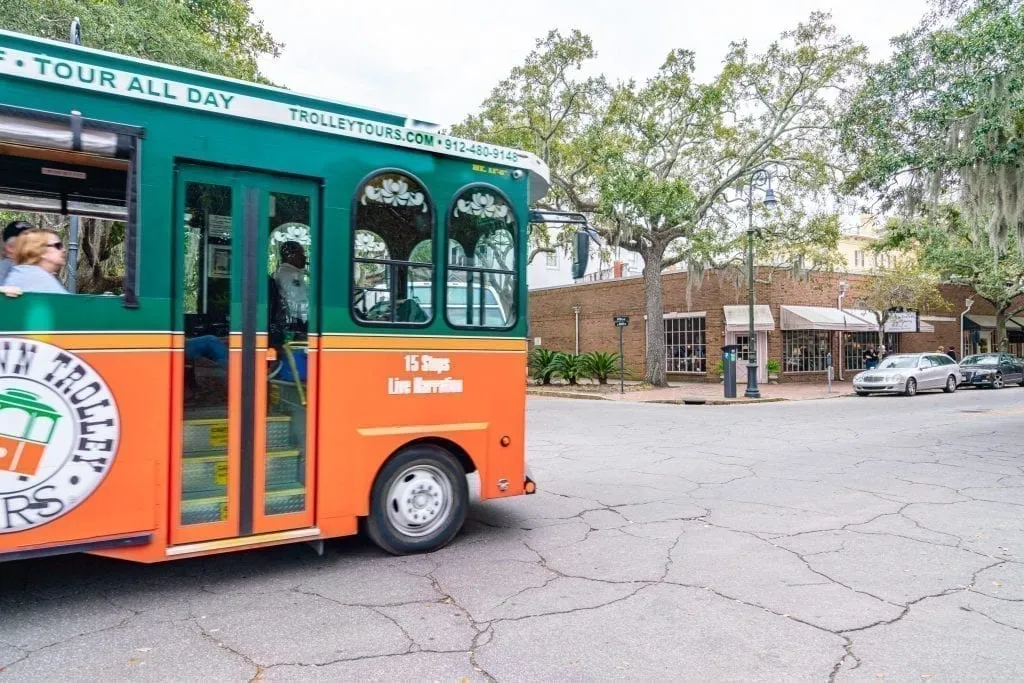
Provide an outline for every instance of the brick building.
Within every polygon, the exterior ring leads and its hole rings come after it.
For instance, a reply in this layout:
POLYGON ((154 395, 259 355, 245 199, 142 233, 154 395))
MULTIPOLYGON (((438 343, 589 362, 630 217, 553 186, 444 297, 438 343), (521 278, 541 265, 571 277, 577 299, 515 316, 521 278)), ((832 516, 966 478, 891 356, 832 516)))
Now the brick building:
MULTIPOLYGON (((755 285, 757 345, 760 379, 767 380, 766 359, 775 359, 780 367, 779 382, 827 380, 826 354, 831 351, 837 378, 849 379, 863 367, 863 348, 878 343, 877 323, 870 313, 857 309, 868 275, 818 273, 805 280, 775 273, 770 282, 755 285), (847 284, 841 306, 839 300, 841 281, 847 284)), ((558 351, 608 351, 618 351, 618 332, 613 323, 613 315, 629 315, 630 323, 624 332, 624 352, 627 370, 640 376, 645 368, 645 327, 642 281, 638 276, 619 279, 530 290, 529 298, 531 344, 558 351)), ((721 347, 729 342, 739 344, 741 362, 746 358, 748 315, 746 305, 746 285, 720 273, 708 273, 701 283, 694 282, 687 298, 687 273, 663 274, 663 299, 667 364, 670 380, 717 381, 716 363, 722 359, 721 347)), ((886 335, 886 349, 904 352, 935 351, 939 346, 960 349, 960 315, 971 290, 960 286, 943 286, 948 309, 939 311, 925 311, 894 321, 886 335)), ((994 310, 977 296, 966 323, 967 352, 990 349, 994 310)), ((1007 326, 1021 334, 1011 336, 1011 350, 1024 351, 1024 319, 1007 326)), ((737 371, 741 381, 745 380, 744 370, 737 371)))

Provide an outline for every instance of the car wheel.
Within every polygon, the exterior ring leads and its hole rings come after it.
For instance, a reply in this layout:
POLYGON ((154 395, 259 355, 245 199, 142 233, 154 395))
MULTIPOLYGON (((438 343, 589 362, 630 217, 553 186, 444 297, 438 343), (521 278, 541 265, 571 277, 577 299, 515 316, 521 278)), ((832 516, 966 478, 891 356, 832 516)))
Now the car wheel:
POLYGON ((997 373, 994 377, 992 381, 992 387, 995 389, 1001 389, 1005 387, 1004 379, 1002 375, 997 373))
POLYGON ((944 390, 945 393, 952 393, 956 391, 957 387, 957 382, 955 376, 950 375, 947 380, 944 390))
POLYGON ((430 446, 419 446, 399 452, 379 472, 372 488, 369 515, 366 524, 367 532, 373 542, 387 552, 398 555, 431 551, 441 548, 452 540, 464 524, 468 511, 469 499, 467 479, 464 470, 451 454, 441 448, 430 446))
POLYGON ((855 390, 856 395, 859 396, 864 397, 869 395, 869 392, 857 390, 855 390))
POLYGON ((917 381, 913 378, 908 378, 905 388, 904 395, 910 397, 916 395, 917 391, 917 381))

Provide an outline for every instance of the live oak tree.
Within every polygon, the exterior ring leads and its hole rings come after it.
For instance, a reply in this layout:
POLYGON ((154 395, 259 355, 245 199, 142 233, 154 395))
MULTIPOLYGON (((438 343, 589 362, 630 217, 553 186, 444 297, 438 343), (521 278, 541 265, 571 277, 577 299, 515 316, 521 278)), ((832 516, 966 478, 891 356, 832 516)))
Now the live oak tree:
MULTIPOLYGON (((848 38, 839 36, 825 14, 816 14, 760 54, 751 55, 745 43, 733 43, 719 77, 706 84, 694 80, 694 53, 674 49, 653 78, 641 85, 634 82, 611 85, 599 76, 584 77, 586 63, 596 55, 589 38, 576 32, 565 38, 554 30, 493 92, 480 111, 454 130, 458 134, 529 149, 543 157, 552 169, 553 189, 540 205, 589 213, 607 243, 639 253, 645 262, 643 277, 647 332, 647 382, 662 386, 666 384, 661 272, 666 268, 682 262, 696 274, 734 258, 742 228, 742 187, 752 173, 769 166, 780 170, 796 195, 811 197, 834 182, 839 171, 830 163, 835 92, 861 68, 865 49, 848 38)), ((805 230, 791 230, 792 224, 779 223, 765 232, 766 253, 777 257, 791 247, 786 266, 801 262, 798 246, 816 239, 805 230)), ((550 234, 537 230, 534 253, 551 247, 550 234)), ((805 225, 828 232, 827 222, 810 214, 805 225)))
MULTIPOLYGON (((68 40, 72 21, 77 16, 81 20, 84 45, 113 52, 250 81, 268 82, 258 69, 258 59, 264 55, 278 55, 282 47, 253 14, 248 0, 47 0, 0 0, 0 28, 62 41, 68 40)), ((86 218, 81 221, 79 241, 80 247, 77 275, 79 291, 100 293, 117 288, 123 274, 123 223, 86 218)), ((19 218, 66 234, 67 220, 59 215, 29 215, 0 212, 0 224, 19 218)))
POLYGON ((974 235, 986 237, 996 252, 1006 250, 1010 234, 1016 234, 1016 249, 1024 249, 1024 146, 1024 9, 1022 0, 933 0, 933 10, 916 29, 893 40, 894 56, 878 66, 850 102, 841 126, 844 144, 855 157, 858 170, 847 178, 846 190, 865 194, 882 209, 897 207, 910 217, 941 203, 957 202, 974 235))
MULTIPOLYGON (((695 275, 736 251, 746 226, 746 184, 753 173, 770 168, 780 170, 792 195, 812 199, 833 184, 841 172, 832 162, 836 91, 856 75, 863 62, 864 48, 847 37, 839 36, 826 15, 817 13, 759 54, 751 54, 744 42, 732 44, 719 77, 706 84, 694 81, 694 54, 684 50, 673 51, 657 74, 644 85, 625 84, 614 94, 610 108, 609 144, 614 151, 598 181, 598 213, 607 219, 602 230, 613 242, 642 255, 647 335, 647 382, 656 385, 666 385, 662 283, 662 269, 681 262, 695 275)), ((775 219, 766 234, 775 240, 768 251, 778 255, 813 238, 806 232, 794 236, 783 221, 775 219)), ((805 225, 823 229, 827 225, 818 219, 805 225)))

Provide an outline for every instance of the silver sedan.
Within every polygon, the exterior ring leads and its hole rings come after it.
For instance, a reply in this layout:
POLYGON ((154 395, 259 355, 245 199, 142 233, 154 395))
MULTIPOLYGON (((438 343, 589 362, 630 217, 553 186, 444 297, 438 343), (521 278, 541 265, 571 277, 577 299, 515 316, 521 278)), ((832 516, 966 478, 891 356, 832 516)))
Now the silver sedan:
POLYGON ((858 396, 866 396, 872 393, 901 393, 907 396, 914 396, 919 390, 940 389, 951 394, 963 380, 960 368, 948 355, 933 353, 917 353, 915 354, 894 354, 883 359, 876 368, 858 373, 853 380, 854 389, 858 396))

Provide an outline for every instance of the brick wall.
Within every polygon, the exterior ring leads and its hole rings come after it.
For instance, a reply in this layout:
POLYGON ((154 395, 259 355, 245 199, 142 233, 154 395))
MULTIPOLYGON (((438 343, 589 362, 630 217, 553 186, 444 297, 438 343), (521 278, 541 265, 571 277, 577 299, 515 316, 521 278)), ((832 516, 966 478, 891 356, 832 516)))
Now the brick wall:
MULTIPOLYGON (((618 350, 618 332, 612 323, 615 315, 630 315, 630 324, 624 331, 624 352, 627 369, 640 375, 644 372, 645 334, 643 287, 641 277, 628 278, 530 291, 529 298, 530 336, 540 338, 543 347, 558 351, 573 351, 575 336, 574 305, 579 305, 580 352, 618 350)), ((724 305, 746 304, 746 285, 720 273, 708 273, 700 284, 694 281, 687 297, 687 273, 667 273, 662 276, 664 313, 706 311, 707 358, 709 371, 721 358, 721 347, 725 342, 724 305)), ((768 334, 768 357, 781 360, 783 351, 782 331, 778 329, 781 304, 836 307, 840 280, 846 280, 848 287, 843 307, 855 309, 870 276, 843 274, 814 274, 808 279, 796 279, 786 274, 774 273, 770 282, 755 285, 756 303, 770 305, 777 328, 768 334)), ((923 311, 922 315, 933 315, 954 318, 956 322, 933 322, 935 333, 910 333, 901 335, 900 346, 901 351, 934 351, 941 344, 959 349, 959 316, 970 289, 958 286, 943 286, 942 291, 949 305, 947 310, 923 311)), ((824 382, 825 373, 784 373, 780 381, 824 382)), ((976 297, 972 312, 989 315, 995 314, 990 305, 976 297)), ((833 333, 833 353, 837 366, 841 357, 841 333, 833 333)), ((683 375, 673 378, 700 381, 717 381, 717 375, 703 376, 683 375)))

